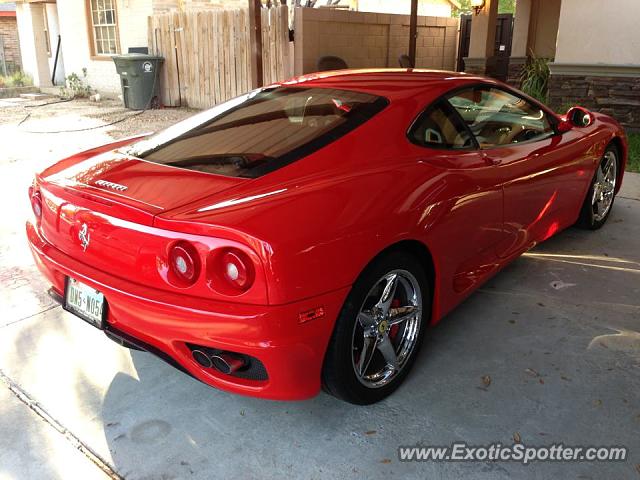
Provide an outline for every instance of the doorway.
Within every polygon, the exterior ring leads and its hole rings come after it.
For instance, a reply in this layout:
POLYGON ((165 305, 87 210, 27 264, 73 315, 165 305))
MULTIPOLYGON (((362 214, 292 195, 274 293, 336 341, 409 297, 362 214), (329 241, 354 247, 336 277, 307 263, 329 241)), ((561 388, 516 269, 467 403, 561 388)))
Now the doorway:
MULTIPOLYGON (((497 16, 496 27, 495 43, 493 55, 487 62, 487 67, 486 74, 494 78, 504 81, 508 78, 508 74, 509 58, 511 54, 511 50, 513 30, 513 14, 500 14, 497 16)), ((465 71, 464 57, 468 57, 471 35, 472 22, 473 15, 462 15, 460 19, 460 32, 457 65, 457 71, 465 71)))

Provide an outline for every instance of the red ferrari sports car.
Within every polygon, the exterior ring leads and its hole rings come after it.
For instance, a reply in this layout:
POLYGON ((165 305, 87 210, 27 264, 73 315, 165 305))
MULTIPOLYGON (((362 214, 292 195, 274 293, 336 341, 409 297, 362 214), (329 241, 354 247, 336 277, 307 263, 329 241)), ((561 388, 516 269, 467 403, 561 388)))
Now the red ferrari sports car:
POLYGON ((25 228, 37 264, 52 285, 50 292, 68 310, 127 347, 148 350, 205 383, 224 390, 272 399, 303 399, 316 395, 321 388, 348 402, 365 405, 382 399, 398 388, 414 362, 426 330, 515 257, 574 223, 594 230, 605 223, 621 183, 627 155, 625 132, 614 119, 577 107, 562 116, 505 84, 486 78, 457 73, 413 70, 350 70, 309 75, 259 89, 198 114, 155 135, 122 140, 64 159, 36 176, 29 193, 34 215, 25 228))

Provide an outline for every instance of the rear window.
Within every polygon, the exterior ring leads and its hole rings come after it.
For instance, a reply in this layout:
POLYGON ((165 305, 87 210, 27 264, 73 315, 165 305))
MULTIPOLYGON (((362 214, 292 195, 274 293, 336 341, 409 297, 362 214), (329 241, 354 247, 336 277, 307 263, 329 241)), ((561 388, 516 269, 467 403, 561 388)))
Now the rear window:
POLYGON ((280 87, 253 92, 237 98, 187 119, 148 139, 136 143, 125 149, 124 153, 157 163, 210 173, 230 176, 254 178, 282 167, 321 148, 334 141, 368 120, 389 103, 385 98, 364 93, 344 90, 319 88, 280 87))

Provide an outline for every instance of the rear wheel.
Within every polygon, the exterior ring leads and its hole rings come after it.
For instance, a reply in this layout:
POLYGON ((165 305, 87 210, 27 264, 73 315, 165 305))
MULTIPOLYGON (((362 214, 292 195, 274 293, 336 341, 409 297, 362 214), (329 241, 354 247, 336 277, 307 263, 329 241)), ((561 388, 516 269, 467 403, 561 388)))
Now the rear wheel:
POLYGON ((577 225, 584 228, 593 230, 598 229, 605 223, 611 211, 615 196, 615 191, 618 175, 619 161, 617 148, 613 145, 607 146, 607 148, 598 166, 583 205, 577 225))
POLYGON ((428 281, 419 261, 411 255, 399 251, 390 253, 376 260, 360 275, 348 297, 339 316, 323 365, 323 387, 331 394, 348 402, 358 404, 369 404, 381 400, 393 392, 403 381, 415 360, 430 316, 430 297, 428 281))

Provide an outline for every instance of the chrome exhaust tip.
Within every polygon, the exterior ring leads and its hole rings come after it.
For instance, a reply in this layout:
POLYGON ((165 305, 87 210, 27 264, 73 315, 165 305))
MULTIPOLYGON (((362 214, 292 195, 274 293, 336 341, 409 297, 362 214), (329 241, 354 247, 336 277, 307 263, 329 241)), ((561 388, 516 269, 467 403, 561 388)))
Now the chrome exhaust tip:
POLYGON ((213 365, 212 359, 204 352, 200 350, 193 350, 192 355, 195 361, 202 366, 206 368, 211 368, 213 365))
POLYGON ((210 357, 210 361, 212 362, 214 368, 225 374, 233 374, 247 365, 244 359, 238 356, 232 355, 228 353, 219 353, 210 357))

